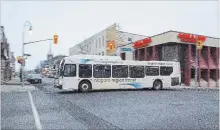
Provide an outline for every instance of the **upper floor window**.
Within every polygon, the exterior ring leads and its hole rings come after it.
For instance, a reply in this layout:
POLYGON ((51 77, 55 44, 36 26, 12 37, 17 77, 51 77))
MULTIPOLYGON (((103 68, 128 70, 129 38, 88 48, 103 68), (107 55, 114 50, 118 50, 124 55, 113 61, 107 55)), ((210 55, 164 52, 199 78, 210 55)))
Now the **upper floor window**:
POLYGON ((99 38, 99 48, 101 48, 101 38, 99 38))
POLYGON ((102 36, 102 42, 104 48, 105 45, 104 36, 102 36))

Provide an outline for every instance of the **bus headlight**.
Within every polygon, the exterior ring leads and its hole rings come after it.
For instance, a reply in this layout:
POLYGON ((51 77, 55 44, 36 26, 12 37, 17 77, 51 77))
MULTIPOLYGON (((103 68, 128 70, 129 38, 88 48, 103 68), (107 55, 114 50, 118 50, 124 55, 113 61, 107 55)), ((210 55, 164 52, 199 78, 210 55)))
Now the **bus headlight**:
POLYGON ((61 85, 62 85, 62 80, 59 79, 58 84, 61 85))

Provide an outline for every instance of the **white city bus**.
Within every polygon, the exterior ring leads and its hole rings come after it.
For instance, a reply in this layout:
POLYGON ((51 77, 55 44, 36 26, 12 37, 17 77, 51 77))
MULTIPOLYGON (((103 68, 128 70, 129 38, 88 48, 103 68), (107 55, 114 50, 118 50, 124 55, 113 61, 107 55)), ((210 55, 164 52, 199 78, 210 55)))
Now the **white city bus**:
POLYGON ((86 92, 91 90, 112 89, 131 89, 152 88, 158 90, 167 87, 180 85, 181 81, 180 66, 179 62, 159 61, 141 61, 123 60, 118 56, 108 56, 86 55, 75 55, 73 56, 65 57, 60 63, 57 77, 55 78, 54 87, 65 90, 78 90, 82 92, 86 92))

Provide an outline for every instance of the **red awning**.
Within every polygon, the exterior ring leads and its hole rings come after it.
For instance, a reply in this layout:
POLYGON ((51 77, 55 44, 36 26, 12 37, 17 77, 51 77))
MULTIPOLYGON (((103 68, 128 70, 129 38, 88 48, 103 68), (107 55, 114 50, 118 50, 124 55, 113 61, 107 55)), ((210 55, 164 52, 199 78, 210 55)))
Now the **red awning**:
POLYGON ((147 38, 134 42, 133 47, 134 48, 136 49, 139 48, 147 46, 150 42, 152 42, 151 38, 147 38))

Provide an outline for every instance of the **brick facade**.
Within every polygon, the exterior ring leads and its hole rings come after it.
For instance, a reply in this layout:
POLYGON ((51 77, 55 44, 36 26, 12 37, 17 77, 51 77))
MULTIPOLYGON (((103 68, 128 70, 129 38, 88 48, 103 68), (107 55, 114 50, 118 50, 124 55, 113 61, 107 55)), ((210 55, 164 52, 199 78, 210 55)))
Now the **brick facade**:
POLYGON ((4 32, 4 28, 2 25, 1 28, 0 32, 1 38, 1 84, 3 83, 2 81, 8 81, 12 79, 12 73, 14 73, 15 69, 15 60, 12 53, 11 53, 10 49, 10 45, 7 41, 7 39, 4 32))

